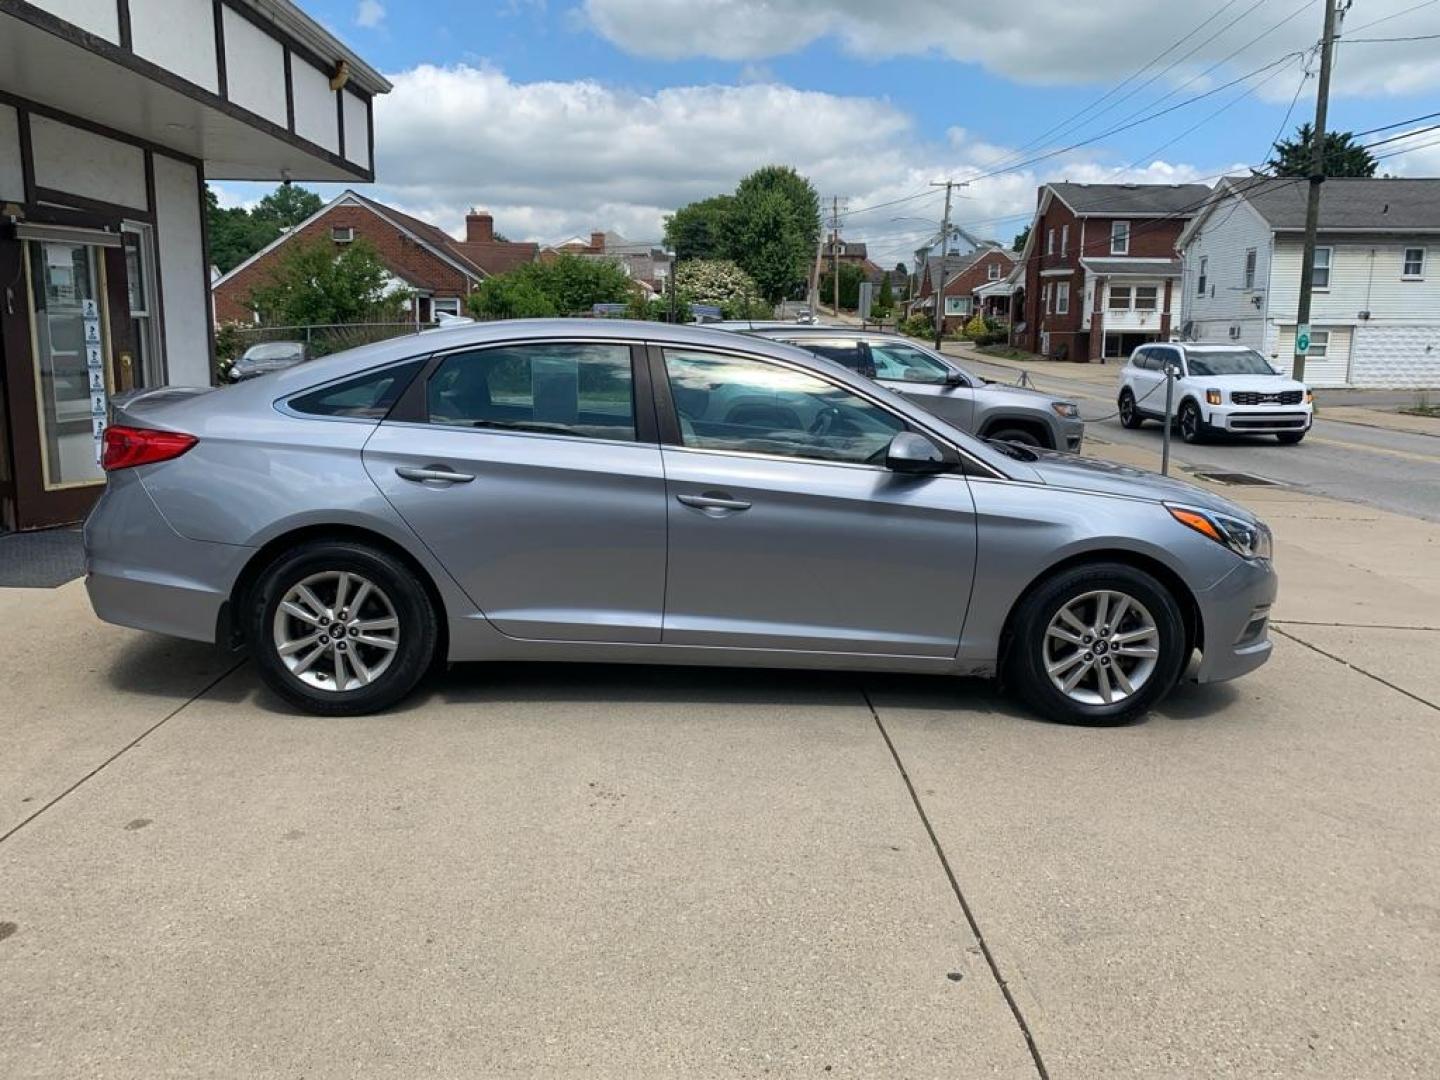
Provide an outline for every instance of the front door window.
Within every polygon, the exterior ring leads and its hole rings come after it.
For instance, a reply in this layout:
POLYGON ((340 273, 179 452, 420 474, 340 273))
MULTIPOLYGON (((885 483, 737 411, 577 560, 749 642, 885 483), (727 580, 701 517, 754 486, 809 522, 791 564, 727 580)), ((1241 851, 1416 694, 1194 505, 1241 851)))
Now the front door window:
POLYGON ((103 299, 96 248, 71 242, 31 241, 28 246, 31 289, 33 340, 43 474, 46 489, 100 482, 104 477, 99 465, 99 440, 104 427, 109 396, 105 372, 109 361, 108 335, 103 324, 103 299))

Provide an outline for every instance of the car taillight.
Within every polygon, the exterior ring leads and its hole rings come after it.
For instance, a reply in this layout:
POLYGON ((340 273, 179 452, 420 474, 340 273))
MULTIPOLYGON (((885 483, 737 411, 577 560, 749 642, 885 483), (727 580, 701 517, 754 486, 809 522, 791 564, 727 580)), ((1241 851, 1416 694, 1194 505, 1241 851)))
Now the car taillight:
POLYGON ((195 436, 183 433, 119 426, 111 426, 105 429, 101 466, 107 472, 174 459, 191 449, 199 441, 195 436))

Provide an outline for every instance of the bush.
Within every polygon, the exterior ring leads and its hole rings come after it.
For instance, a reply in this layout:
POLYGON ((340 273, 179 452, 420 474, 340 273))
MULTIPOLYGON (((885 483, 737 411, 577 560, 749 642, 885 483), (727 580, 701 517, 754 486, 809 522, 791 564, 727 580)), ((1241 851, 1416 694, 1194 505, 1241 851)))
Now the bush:
POLYGON ((695 304, 718 306, 726 318, 770 318, 774 309, 761 299, 754 281, 736 264, 727 260, 709 260, 693 259, 677 265, 675 269, 675 288, 686 305, 695 304))
POLYGON ((899 325, 900 332, 913 337, 933 337, 934 329, 931 318, 927 315, 918 314, 902 320, 899 325))
POLYGON ((480 319, 510 319, 554 316, 559 313, 555 302, 532 281, 512 273, 488 278, 466 299, 471 314, 480 319))
POLYGON ((962 334, 965 339, 976 341, 986 336, 990 331, 982 314, 977 311, 965 325, 962 334))

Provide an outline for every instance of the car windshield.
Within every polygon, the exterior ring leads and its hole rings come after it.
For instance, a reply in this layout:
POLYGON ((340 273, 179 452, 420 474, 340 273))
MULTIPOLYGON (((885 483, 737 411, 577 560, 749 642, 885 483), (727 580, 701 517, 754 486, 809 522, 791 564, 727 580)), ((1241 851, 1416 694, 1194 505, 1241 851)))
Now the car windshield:
POLYGON ((935 358, 906 343, 883 340, 878 341, 872 340, 870 346, 877 378, 898 381, 926 383, 944 383, 950 374, 948 367, 935 358))
POLYGON ((1210 350, 1193 348, 1186 350, 1190 373, 1197 376, 1258 375, 1266 376, 1278 374, 1263 356, 1252 350, 1210 350))
POLYGON ((243 357, 244 361, 248 363, 281 360, 299 360, 303 355, 303 346, 297 342, 273 342, 254 345, 247 349, 243 357))

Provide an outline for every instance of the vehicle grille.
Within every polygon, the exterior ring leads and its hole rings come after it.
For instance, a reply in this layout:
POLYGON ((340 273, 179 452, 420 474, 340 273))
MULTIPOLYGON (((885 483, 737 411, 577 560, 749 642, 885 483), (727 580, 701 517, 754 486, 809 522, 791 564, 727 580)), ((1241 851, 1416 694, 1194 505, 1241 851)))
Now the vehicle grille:
POLYGON ((1231 430, 1262 429, 1270 430, 1281 429, 1306 429, 1306 418, 1304 413, 1278 414, 1263 414, 1231 415, 1228 422, 1231 430))
POLYGON ((1303 391, 1291 390, 1275 393, 1266 393, 1254 391, 1237 391, 1230 393, 1232 404, 1249 406, 1264 405, 1300 405, 1303 398, 1303 391))

